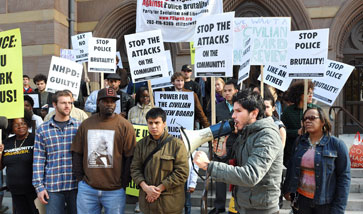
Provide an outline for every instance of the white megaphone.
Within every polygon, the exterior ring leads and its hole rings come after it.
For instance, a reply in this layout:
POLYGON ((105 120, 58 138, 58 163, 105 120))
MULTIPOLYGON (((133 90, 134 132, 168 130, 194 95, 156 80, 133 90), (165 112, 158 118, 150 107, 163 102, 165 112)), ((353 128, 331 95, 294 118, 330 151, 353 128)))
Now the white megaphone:
POLYGON ((231 118, 230 120, 220 122, 210 127, 199 130, 187 130, 183 127, 181 127, 181 135, 189 156, 194 151, 200 146, 206 142, 211 141, 216 138, 228 135, 233 131, 234 127, 234 122, 231 118))

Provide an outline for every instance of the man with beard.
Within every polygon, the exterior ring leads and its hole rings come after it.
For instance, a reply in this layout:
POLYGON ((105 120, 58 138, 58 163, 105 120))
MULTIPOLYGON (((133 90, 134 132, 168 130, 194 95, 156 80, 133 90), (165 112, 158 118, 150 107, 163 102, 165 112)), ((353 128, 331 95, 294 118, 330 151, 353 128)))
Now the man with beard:
POLYGON ((97 97, 97 113, 85 120, 79 128, 71 148, 73 155, 73 170, 78 182, 77 209, 79 213, 100 213, 103 206, 106 213, 124 213, 126 200, 125 189, 131 179, 130 174, 130 166, 135 145, 136 145, 136 139, 133 126, 124 118, 120 115, 115 113, 116 103, 119 99, 115 90, 112 87, 99 90, 97 97), (98 157, 101 160, 97 161, 98 157))
MULTIPOLYGON (((233 99, 233 112, 232 117, 235 123, 235 127, 238 131, 238 136, 233 147, 234 154, 231 158, 236 158, 236 166, 232 166, 222 162, 210 161, 204 152, 197 151, 194 158, 194 162, 201 168, 208 171, 209 174, 219 182, 223 182, 235 185, 233 190, 233 194, 238 212, 242 214, 279 214, 279 202, 283 155, 283 148, 280 136, 279 131, 272 118, 264 118, 264 111, 265 109, 264 102, 261 96, 255 92, 245 90, 237 94, 233 99)), ((220 154, 226 154, 225 146, 220 154)))
POLYGON ((70 150, 73 138, 75 135, 80 124, 81 123, 69 116, 72 106, 72 99, 69 93, 65 91, 57 91, 53 97, 53 106, 55 109, 55 115, 48 121, 43 123, 37 130, 34 146, 33 171, 33 179, 32 183, 36 190, 40 202, 46 205, 46 214, 59 214, 64 213, 65 208, 67 207, 67 213, 77 214, 76 205, 77 185, 75 177, 72 171, 72 154, 70 150))

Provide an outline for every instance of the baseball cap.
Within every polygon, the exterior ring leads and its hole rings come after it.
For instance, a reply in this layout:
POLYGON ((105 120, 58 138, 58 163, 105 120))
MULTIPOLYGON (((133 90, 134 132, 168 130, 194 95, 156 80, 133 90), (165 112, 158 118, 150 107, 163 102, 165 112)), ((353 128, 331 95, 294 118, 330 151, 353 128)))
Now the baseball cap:
POLYGON ((184 65, 183 65, 181 70, 184 71, 192 71, 192 69, 191 65, 186 64, 184 65))
POLYGON ((115 100, 119 100, 119 96, 118 98, 116 91, 112 88, 104 88, 98 91, 97 101, 98 101, 105 98, 113 98, 115 100))
POLYGON ((120 74, 119 76, 117 73, 110 73, 112 74, 108 74, 106 78, 107 79, 112 79, 121 80, 120 74))

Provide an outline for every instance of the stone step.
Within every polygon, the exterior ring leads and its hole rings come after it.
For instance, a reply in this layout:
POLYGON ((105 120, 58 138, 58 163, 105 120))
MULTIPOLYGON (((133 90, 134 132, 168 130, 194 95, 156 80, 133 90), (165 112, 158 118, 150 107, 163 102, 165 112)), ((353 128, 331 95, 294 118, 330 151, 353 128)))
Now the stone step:
MULTIPOLYGON (((352 178, 351 181, 350 189, 350 193, 363 193, 363 178, 352 178)), ((201 180, 203 179, 198 178, 196 189, 197 190, 203 190, 204 188, 204 181, 201 180)), ((215 191, 216 187, 216 183, 213 179, 212 186, 210 181, 210 183, 209 188, 215 191)), ((227 185, 228 190, 229 189, 229 185, 227 185)))
POLYGON ((351 168, 351 177, 354 178, 363 178, 363 168, 351 168))
MULTIPOLYGON (((363 213, 363 194, 361 193, 350 193, 348 197, 348 201, 346 209, 348 211, 360 211, 360 213, 363 213)), ((290 207, 290 202, 285 200, 284 199, 283 208, 284 209, 289 209, 290 207)))
MULTIPOLYGON (((348 202, 346 210, 353 211, 362 211, 363 214, 363 193, 350 193, 348 197, 348 202)), ((191 196, 191 204, 196 207, 200 206, 201 202, 202 191, 200 190, 196 190, 191 196)), ((215 192, 210 192, 209 190, 208 195, 208 206, 213 206, 213 202, 215 198, 215 192)), ((290 202, 285 200, 284 201, 283 209, 288 209, 290 206, 290 202)), ((227 195, 226 206, 228 206, 230 198, 231 198, 231 192, 227 192, 227 195)))

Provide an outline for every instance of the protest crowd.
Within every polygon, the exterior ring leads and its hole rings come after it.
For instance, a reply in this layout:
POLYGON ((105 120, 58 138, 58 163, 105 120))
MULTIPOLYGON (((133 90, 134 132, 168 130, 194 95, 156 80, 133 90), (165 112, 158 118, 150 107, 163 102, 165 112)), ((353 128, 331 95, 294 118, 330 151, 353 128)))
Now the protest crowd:
MULTIPOLYGON (((3 183, 0 195, 0 214, 10 209, 2 204, 5 190, 11 193, 12 213, 19 214, 124 214, 127 203, 135 204, 134 212, 148 214, 192 214, 192 195, 197 191, 197 179, 205 181, 205 192, 214 184, 215 198, 206 211, 204 206, 208 193, 202 196, 201 212, 205 214, 231 213, 248 214, 280 214, 284 203, 289 200, 288 214, 343 214, 346 210, 351 181, 351 162, 348 149, 344 142, 332 134, 332 126, 323 106, 332 105, 354 67, 327 59, 329 31, 325 28, 306 31, 290 31, 291 17, 280 17, 274 22, 278 27, 260 33, 259 29, 270 25, 267 17, 264 24, 253 26, 250 18, 234 18, 234 12, 220 12, 194 20, 173 20, 164 24, 193 28, 184 35, 178 30, 168 37, 157 28, 124 36, 129 66, 116 52, 117 39, 93 37, 91 32, 71 36, 73 49, 61 50, 60 57, 52 56, 49 71, 40 71, 35 76, 29 71, 20 69, 18 73, 7 67, 6 58, 15 54, 10 51, 0 59, 5 74, 0 73, 0 86, 7 85, 8 92, 0 94, 0 115, 1 140, 0 149, 0 184, 3 183), (185 41, 194 41, 191 62, 178 67, 172 65, 170 52, 164 50, 164 42, 178 36, 188 36, 190 31, 194 37, 185 41), (240 34, 233 29, 238 24, 252 28, 253 35, 240 34), (92 72, 99 74, 97 86, 91 85, 88 75, 92 72), (251 69, 260 75, 255 81, 246 81, 251 75, 251 69), (22 90, 9 88, 22 80, 22 90), (275 44, 267 44, 263 37, 269 37, 269 41, 276 39, 276 51, 275 44), (239 39, 240 47, 235 49, 233 40, 239 39), (226 198, 231 191, 231 200, 226 198)), ((203 14, 209 2, 183 1, 180 7, 172 1, 166 1, 165 6, 158 1, 144 1, 143 7, 166 7, 175 19, 180 10, 196 10, 194 14, 203 14)), ((4 36, 6 32, 0 32, 0 45, 1 49, 21 47, 20 30, 8 31, 16 36, 16 40, 4 36)), ((156 12, 144 9, 144 14, 156 12)))

